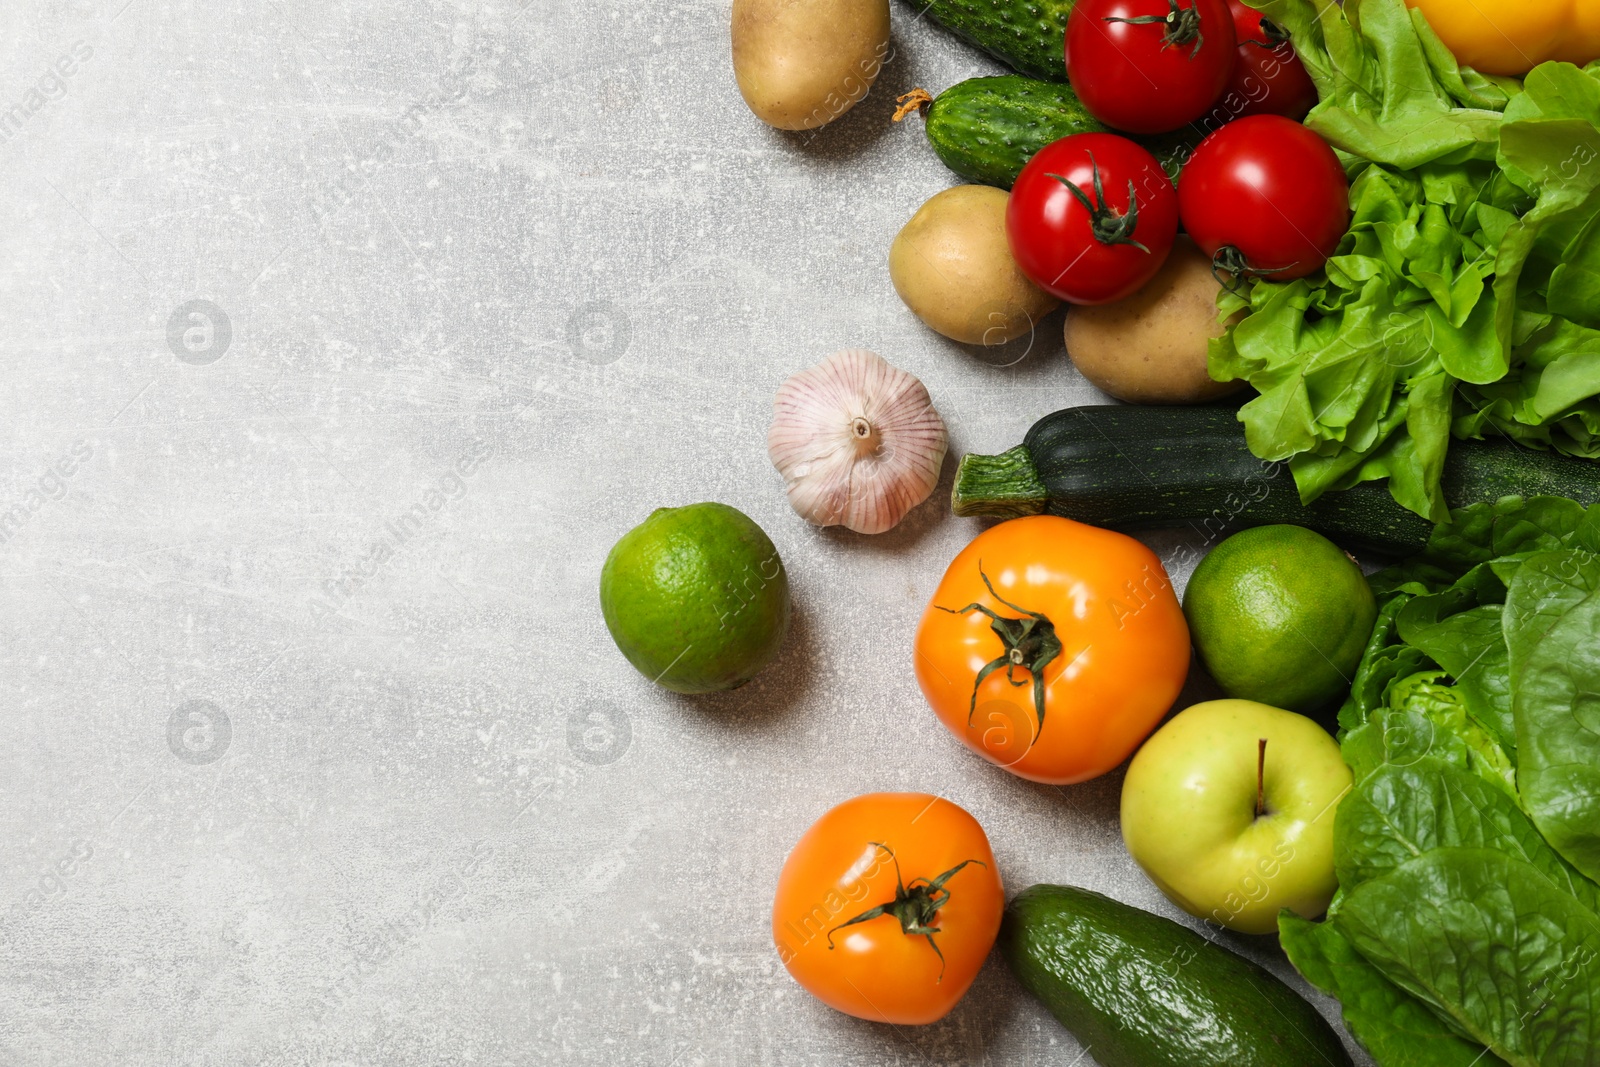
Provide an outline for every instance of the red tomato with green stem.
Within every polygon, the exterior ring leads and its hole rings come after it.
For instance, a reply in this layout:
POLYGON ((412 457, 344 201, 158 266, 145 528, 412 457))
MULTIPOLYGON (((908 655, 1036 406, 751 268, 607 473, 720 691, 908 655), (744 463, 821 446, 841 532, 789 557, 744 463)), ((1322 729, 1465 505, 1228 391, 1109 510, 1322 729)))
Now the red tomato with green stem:
POLYGON ((1237 61, 1234 21, 1224 0, 1079 0, 1068 19, 1063 48, 1071 86, 1089 112, 1112 128, 1140 134, 1157 134, 1175 130, 1208 114, 1229 83, 1237 61))
POLYGON ((1216 125, 1257 114, 1274 114, 1300 121, 1320 99, 1316 88, 1283 28, 1240 0, 1227 0, 1234 22, 1238 59, 1232 79, 1212 113, 1211 120, 1216 125))
POLYGON ((1258 275, 1277 282, 1302 277, 1317 271, 1336 250, 1349 226, 1349 184, 1336 154, 1318 134, 1299 123, 1276 115, 1258 115, 1230 122, 1203 140, 1185 166, 1179 182, 1178 197, 1184 228, 1220 270, 1237 275, 1258 275))
POLYGON ((1141 288, 1165 263, 1178 228, 1177 198, 1170 181, 1155 157, 1138 144, 1117 135, 1093 133, 1066 137, 1042 148, 1025 166, 1014 185, 1007 208, 1006 227, 1011 252, 1020 269, 1037 284, 1060 299, 1079 304, 1102 304, 1122 299, 1141 288))

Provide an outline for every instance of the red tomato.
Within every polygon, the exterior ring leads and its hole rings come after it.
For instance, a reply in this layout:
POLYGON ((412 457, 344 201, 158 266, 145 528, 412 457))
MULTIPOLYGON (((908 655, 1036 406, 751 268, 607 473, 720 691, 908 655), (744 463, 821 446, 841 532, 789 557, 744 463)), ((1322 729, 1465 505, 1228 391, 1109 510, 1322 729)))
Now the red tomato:
POLYGON ((1210 117, 1211 129, 1235 119, 1258 114, 1275 114, 1298 121, 1303 118, 1318 101, 1317 90, 1284 30, 1275 23, 1239 0, 1227 0, 1234 19, 1238 59, 1233 77, 1210 117))
POLYGON ((1319 135, 1297 122, 1271 114, 1239 119, 1210 134, 1198 147, 1181 174, 1178 195, 1184 228, 1220 268, 1235 273, 1258 274, 1275 281, 1301 277, 1318 270, 1335 251, 1347 229, 1350 216, 1348 182, 1336 154, 1319 135))
POLYGON ((972 815, 947 800, 923 793, 877 793, 854 798, 829 810, 800 839, 783 865, 772 912, 772 932, 782 963, 804 988, 835 1009, 865 1019, 902 1025, 927 1024, 945 1016, 960 1000, 980 970, 996 938, 1004 909, 1004 890, 987 837, 972 815))
POLYGON ((1070 83, 1088 111, 1107 125, 1133 133, 1152 134, 1172 131, 1207 114, 1228 84, 1237 61, 1233 21, 1224 0, 1079 0, 1068 18, 1064 51, 1070 83))
POLYGON ((1069 136, 1042 148, 1021 171, 1007 205, 1006 226, 1010 249, 1020 269, 1037 284, 1060 299, 1079 304, 1102 304, 1122 299, 1140 288, 1163 266, 1177 232, 1177 199, 1170 180, 1152 155, 1134 142, 1116 135, 1094 133, 1069 136))

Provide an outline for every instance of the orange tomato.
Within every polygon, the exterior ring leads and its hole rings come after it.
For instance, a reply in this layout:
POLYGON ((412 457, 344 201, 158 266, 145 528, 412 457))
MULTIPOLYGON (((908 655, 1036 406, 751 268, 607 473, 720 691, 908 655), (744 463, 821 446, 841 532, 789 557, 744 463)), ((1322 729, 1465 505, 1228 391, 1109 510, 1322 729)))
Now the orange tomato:
POLYGON ((1049 784, 1074 784, 1101 775, 1126 759, 1158 723, 1180 693, 1189 668, 1190 638, 1181 607, 1159 558, 1140 542, 1124 535, 1051 515, 1005 521, 979 535, 951 564, 923 616, 915 640, 915 672, 924 695, 945 725, 976 753, 1022 777, 1049 784))
POLYGON ((802 986, 833 1009, 873 1021, 915 1025, 934 1022, 950 1012, 976 977, 997 936, 1004 906, 1004 891, 986 835, 972 815, 949 801, 924 793, 877 793, 860 796, 832 808, 803 835, 781 868, 771 925, 781 961, 802 986))

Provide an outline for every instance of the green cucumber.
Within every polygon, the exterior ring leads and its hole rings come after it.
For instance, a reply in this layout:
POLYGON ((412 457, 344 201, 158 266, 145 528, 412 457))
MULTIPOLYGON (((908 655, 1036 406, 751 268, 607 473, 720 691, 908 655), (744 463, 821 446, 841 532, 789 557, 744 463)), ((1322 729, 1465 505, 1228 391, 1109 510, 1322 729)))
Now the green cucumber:
POLYGON ((1040 79, 1062 82, 1067 80, 1064 43, 1066 23, 1076 0, 933 0, 927 3, 915 3, 916 10, 960 37, 978 46, 1019 72, 1040 79))
POLYGON ((1268 971, 1176 923, 1089 891, 1056 885, 1036 885, 1020 893, 1007 907, 997 945, 1018 979, 1075 1037, 1101 1067, 1350 1067, 1351 1059, 1330 1024, 1308 1003, 1268 971))
POLYGON ((1018 75, 971 78, 947 89, 931 102, 925 116, 926 135, 937 156, 953 171, 972 181, 1009 189, 1028 160, 1043 147, 1060 138, 1084 132, 1106 132, 1108 128, 1090 115, 1069 85, 1038 80, 1018 75))
MULTIPOLYGON (((1188 527, 1212 542, 1232 528, 1281 523, 1310 527, 1342 545, 1401 556, 1422 550, 1434 525, 1397 503, 1382 482, 1365 482, 1303 505, 1286 464, 1260 460, 1251 453, 1234 410, 1224 407, 1145 407, 1117 405, 1068 408, 1035 422, 1020 446, 998 456, 966 455, 959 465, 951 500, 957 515, 1002 517, 1049 513, 1121 530, 1163 527, 1188 527)), ((1588 505, 1600 501, 1600 465, 1499 441, 1452 441, 1441 478, 1446 500, 1453 507, 1510 496, 1557 495, 1588 505)))
MULTIPOLYGON (((1026 163, 1044 146, 1069 135, 1110 130, 1087 111, 1070 85, 1015 75, 970 78, 947 89, 935 99, 921 89, 906 95, 898 119, 919 105, 924 106, 925 132, 936 154, 952 171, 972 181, 1009 189, 1026 163)), ((1134 138, 1155 154, 1173 179, 1199 139, 1186 130, 1153 138, 1134 138)))

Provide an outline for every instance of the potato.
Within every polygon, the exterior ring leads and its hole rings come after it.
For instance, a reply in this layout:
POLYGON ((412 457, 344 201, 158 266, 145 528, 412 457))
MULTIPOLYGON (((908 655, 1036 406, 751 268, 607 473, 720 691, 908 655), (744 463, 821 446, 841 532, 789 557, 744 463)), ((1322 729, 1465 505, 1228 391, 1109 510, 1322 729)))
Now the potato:
POLYGON ((800 130, 816 128, 842 115, 867 94, 888 56, 890 28, 889 0, 733 0, 731 25, 733 64, 740 91, 751 110, 759 119, 779 129, 800 130))
POLYGON ((1137 293, 1117 303, 1073 308, 1063 328, 1068 354, 1083 376, 1104 392, 1126 402, 1148 404, 1198 404, 1233 393, 1245 387, 1244 381, 1216 382, 1207 373, 1207 342, 1225 331, 1217 319, 1216 298, 1221 286, 1212 273, 1211 260, 1186 236, 1179 235, 1163 268, 1137 293))
POLYGON ((1004 226, 1009 195, 1003 190, 983 185, 963 185, 944 190, 927 201, 896 236, 889 253, 890 278, 903 301, 926 325, 951 339, 968 344, 998 345, 1027 333, 1037 321, 1055 309, 1060 302, 1036 286, 1018 268, 1011 255, 1004 226))

